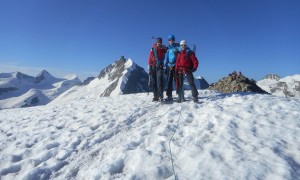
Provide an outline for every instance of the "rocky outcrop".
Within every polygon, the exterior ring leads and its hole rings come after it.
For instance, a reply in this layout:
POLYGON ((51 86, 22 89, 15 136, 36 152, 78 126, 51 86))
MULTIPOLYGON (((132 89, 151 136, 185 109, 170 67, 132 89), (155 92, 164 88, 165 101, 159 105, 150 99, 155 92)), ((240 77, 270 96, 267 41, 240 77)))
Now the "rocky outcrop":
POLYGON ((253 80, 251 80, 243 75, 242 73, 238 73, 238 75, 234 70, 234 72, 228 75, 228 76, 221 79, 216 83, 214 83, 211 85, 210 85, 208 89, 212 90, 216 90, 223 93, 242 92, 250 92, 263 93, 267 93, 267 92, 263 90, 258 86, 257 86, 255 81, 253 80))

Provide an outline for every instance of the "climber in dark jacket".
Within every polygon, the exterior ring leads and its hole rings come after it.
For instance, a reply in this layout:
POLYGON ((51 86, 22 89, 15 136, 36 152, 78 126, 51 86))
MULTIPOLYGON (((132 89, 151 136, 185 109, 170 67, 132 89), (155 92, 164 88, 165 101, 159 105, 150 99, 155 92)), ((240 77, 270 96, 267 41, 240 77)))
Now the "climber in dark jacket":
POLYGON ((167 50, 167 47, 163 45, 162 44, 162 38, 158 37, 157 39, 156 37, 156 42, 151 49, 148 61, 148 71, 150 78, 151 76, 152 88, 154 96, 153 101, 159 101, 157 100, 163 101, 163 80, 164 64, 165 54, 167 50))

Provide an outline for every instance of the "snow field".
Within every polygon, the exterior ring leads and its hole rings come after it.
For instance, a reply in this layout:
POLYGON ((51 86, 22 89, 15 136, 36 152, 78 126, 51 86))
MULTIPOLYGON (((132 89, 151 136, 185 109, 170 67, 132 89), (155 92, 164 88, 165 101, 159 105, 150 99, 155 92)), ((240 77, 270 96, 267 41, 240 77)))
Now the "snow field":
MULTIPOLYGON (((201 103, 196 104, 190 101, 179 104, 175 102, 170 104, 164 104, 157 102, 151 102, 152 96, 145 93, 107 97, 80 97, 65 104, 60 103, 30 108, 0 110, 0 128, 1 132, 0 159, 1 179, 157 179, 174 179, 172 160, 174 165, 174 170, 178 179, 297 179, 300 175, 300 118, 299 100, 273 96, 247 93, 243 94, 219 94, 212 91, 201 90, 199 95, 201 103), (171 146, 172 157, 170 153, 171 146)), ((191 99, 191 91, 186 91, 186 98, 191 99)))

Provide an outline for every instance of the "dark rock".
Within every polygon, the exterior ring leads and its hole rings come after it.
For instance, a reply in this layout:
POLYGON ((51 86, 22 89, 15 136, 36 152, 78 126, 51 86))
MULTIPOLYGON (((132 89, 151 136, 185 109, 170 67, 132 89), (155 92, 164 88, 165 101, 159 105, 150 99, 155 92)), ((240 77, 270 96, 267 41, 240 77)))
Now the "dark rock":
POLYGON ((18 90, 18 88, 14 87, 10 87, 6 88, 0 88, 0 95, 5 94, 3 93, 8 93, 9 92, 18 90))
POLYGON ((83 81, 81 85, 86 86, 84 85, 88 85, 91 81, 95 79, 95 77, 89 77, 83 81))
POLYGON ((263 79, 273 79, 279 81, 277 80, 281 79, 281 77, 275 74, 270 74, 266 75, 263 79))
POLYGON ((258 86, 256 84, 254 80, 251 80, 246 77, 242 74, 241 73, 237 74, 233 73, 228 76, 221 79, 216 83, 210 85, 208 89, 212 90, 216 90, 223 93, 242 92, 252 92, 263 93, 267 93, 267 92, 263 90, 258 86))
POLYGON ((98 77, 98 79, 108 78, 108 79, 111 83, 100 96, 110 96, 110 95, 117 87, 120 80, 124 82, 121 83, 123 83, 122 87, 120 87, 123 94, 127 94, 145 92, 148 90, 148 75, 145 71, 144 69, 137 65, 133 62, 131 69, 127 69, 125 65, 127 61, 124 57, 125 56, 121 56, 121 58, 108 66, 101 71, 98 77), (121 79, 122 77, 128 79, 121 79))

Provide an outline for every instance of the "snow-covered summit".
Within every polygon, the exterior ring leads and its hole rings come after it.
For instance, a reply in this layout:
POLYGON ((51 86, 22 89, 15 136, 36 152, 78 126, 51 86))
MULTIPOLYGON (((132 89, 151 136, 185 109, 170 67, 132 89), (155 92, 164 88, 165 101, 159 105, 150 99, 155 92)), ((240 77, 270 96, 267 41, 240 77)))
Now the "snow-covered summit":
POLYGON ((281 77, 279 75, 275 74, 270 74, 266 75, 263 79, 268 79, 275 80, 279 80, 281 77))
POLYGON ((30 106, 43 105, 48 103, 62 93, 72 87, 81 83, 76 75, 71 75, 64 78, 57 78, 53 77, 50 73, 44 70, 35 77, 24 74, 20 72, 6 73, 0 73, 0 108, 14 108, 30 106))
POLYGON ((300 98, 300 75, 298 74, 296 74, 296 75, 284 77, 284 78, 277 79, 279 78, 265 78, 257 82, 258 87, 259 86, 266 91, 274 95, 289 97, 293 97, 300 98))
POLYGON ((120 59, 107 66, 107 67, 101 70, 98 77, 89 82, 86 86, 74 87, 62 94, 56 99, 53 101, 66 102, 73 99, 77 97, 83 97, 88 96, 99 97, 116 96, 114 95, 137 93, 142 92, 146 92, 148 89, 148 76, 144 69, 136 64, 135 62, 130 59, 126 59, 122 56, 120 59))
POLYGON ((51 80, 55 79, 56 78, 52 76, 48 71, 44 70, 42 70, 42 72, 38 74, 36 78, 35 79, 35 83, 38 83, 46 79, 51 80))

